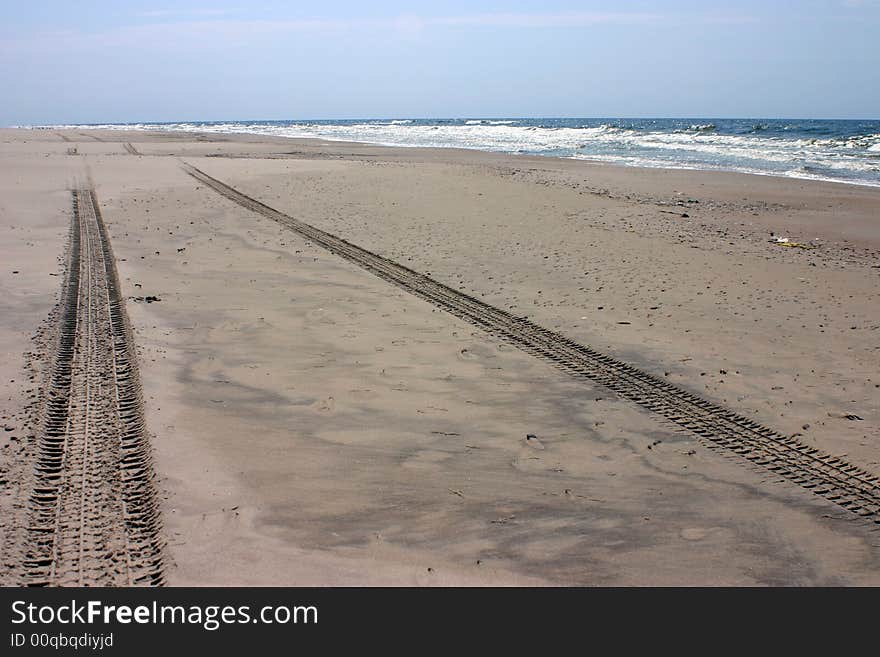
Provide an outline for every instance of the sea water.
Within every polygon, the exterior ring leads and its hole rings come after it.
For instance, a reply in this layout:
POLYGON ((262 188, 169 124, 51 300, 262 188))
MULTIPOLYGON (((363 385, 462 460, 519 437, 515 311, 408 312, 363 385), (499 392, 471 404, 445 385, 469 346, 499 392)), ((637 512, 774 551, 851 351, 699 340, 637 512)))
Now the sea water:
POLYGON ((259 121, 206 121, 57 126, 83 128, 125 128, 255 134, 288 137, 308 137, 410 147, 452 147, 591 160, 631 166, 733 171, 880 186, 880 120, 709 119, 703 118, 676 119, 476 118, 426 119, 376 119, 259 121))

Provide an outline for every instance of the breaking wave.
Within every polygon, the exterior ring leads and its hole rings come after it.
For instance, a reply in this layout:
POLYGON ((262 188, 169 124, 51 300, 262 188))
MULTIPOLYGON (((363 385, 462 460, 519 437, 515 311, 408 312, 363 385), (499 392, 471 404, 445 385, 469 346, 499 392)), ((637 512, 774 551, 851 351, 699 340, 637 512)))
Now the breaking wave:
POLYGON ((367 142, 392 146, 417 147, 452 147, 586 159, 635 166, 723 170, 828 180, 880 186, 880 121, 640 119, 564 119, 468 118, 464 119, 383 119, 330 121, 202 122, 148 123, 75 126, 79 128, 93 127, 226 133, 246 133, 284 137, 367 142))

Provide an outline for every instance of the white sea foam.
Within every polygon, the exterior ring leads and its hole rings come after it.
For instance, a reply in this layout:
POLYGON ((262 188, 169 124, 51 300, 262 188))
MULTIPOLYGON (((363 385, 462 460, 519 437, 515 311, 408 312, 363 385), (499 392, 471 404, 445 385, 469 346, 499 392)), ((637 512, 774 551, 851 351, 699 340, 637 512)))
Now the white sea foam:
POLYGON ((410 124, 414 121, 410 119, 394 119, 387 121, 381 121, 377 120, 369 121, 364 122, 357 125, 384 125, 388 126, 399 125, 405 125, 410 124))
POLYGON ((510 125, 515 124, 520 122, 516 120, 505 120, 483 119, 472 119, 465 121, 465 125, 510 125))
MULTIPOLYGON (((761 123, 745 134, 719 134, 713 123, 694 123, 676 131, 640 129, 610 123, 591 127, 550 127, 534 125, 519 125, 521 121, 509 119, 472 119, 461 122, 427 123, 404 119, 340 123, 245 123, 235 122, 204 124, 197 123, 112 125, 92 126, 107 129, 179 130, 218 133, 245 133, 285 137, 367 142, 392 146, 419 147, 452 147, 516 153, 539 153, 637 166, 697 169, 716 169, 880 185, 880 164, 874 154, 880 152, 880 133, 847 138, 789 138, 768 134, 761 123)), ((86 126, 52 126, 82 129, 86 126)))

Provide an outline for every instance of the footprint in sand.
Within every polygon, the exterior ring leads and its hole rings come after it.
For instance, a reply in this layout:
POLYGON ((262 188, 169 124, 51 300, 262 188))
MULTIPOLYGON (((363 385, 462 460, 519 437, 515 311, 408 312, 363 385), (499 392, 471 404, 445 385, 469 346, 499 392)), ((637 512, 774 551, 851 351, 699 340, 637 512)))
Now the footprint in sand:
POLYGON ((333 412, 335 409, 335 401, 332 396, 325 399, 319 401, 315 403, 314 407, 319 411, 328 412, 333 412))
POLYGON ((680 534, 683 539, 690 541, 696 541, 701 540, 713 532, 714 528, 701 528, 695 527, 693 528, 686 528, 681 531, 680 534))
POLYGON ((327 311, 323 308, 318 308, 307 312, 306 316, 310 321, 333 325, 337 322, 327 315, 327 311))
POLYGON ((462 360, 466 360, 470 361, 478 359, 478 356, 468 349, 466 348, 460 350, 459 357, 462 360))

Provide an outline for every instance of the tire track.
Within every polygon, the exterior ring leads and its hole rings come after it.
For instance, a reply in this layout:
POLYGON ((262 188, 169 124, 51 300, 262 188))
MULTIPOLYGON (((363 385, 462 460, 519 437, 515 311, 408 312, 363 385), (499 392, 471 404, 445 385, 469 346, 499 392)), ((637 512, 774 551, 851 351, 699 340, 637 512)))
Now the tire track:
POLYGON ((827 454, 750 420, 703 398, 529 321, 494 307, 399 264, 280 212, 246 195, 184 162, 183 169, 194 178, 235 203, 287 227, 329 251, 358 265, 379 277, 413 294, 576 377, 595 381, 693 434, 709 446, 723 448, 828 500, 860 517, 880 524, 880 478, 844 460, 827 454))
POLYGON ((21 576, 22 583, 31 586, 108 586, 159 585, 163 583, 163 548, 158 505, 133 341, 119 287, 113 254, 93 189, 80 187, 73 192, 73 213, 66 275, 61 298, 57 345, 49 375, 36 447, 21 576))
POLYGON ((140 156, 141 154, 130 142, 126 142, 125 144, 124 142, 124 147, 127 152, 132 155, 140 156))

